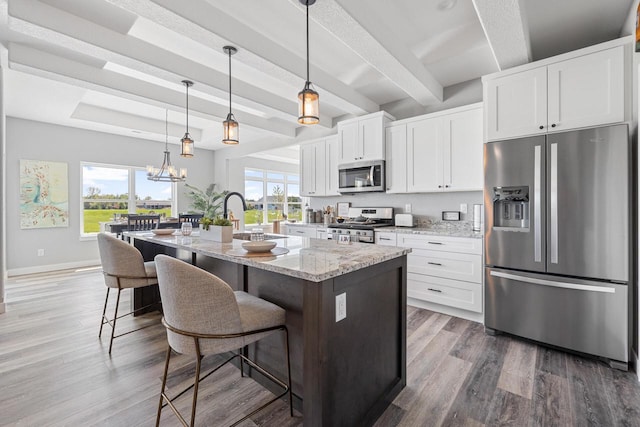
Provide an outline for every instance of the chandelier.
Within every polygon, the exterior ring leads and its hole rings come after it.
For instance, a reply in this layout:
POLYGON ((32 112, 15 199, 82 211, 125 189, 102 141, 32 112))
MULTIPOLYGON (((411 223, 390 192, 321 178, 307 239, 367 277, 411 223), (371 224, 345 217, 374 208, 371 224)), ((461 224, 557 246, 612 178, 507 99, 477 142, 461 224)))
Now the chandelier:
POLYGON ((176 167, 171 164, 170 157, 170 153, 168 149, 168 110, 165 110, 165 146, 164 157, 162 165, 159 169, 149 165, 146 167, 147 173, 147 179, 152 181, 169 182, 181 182, 185 180, 187 176, 186 168, 180 168, 178 175, 176 167))

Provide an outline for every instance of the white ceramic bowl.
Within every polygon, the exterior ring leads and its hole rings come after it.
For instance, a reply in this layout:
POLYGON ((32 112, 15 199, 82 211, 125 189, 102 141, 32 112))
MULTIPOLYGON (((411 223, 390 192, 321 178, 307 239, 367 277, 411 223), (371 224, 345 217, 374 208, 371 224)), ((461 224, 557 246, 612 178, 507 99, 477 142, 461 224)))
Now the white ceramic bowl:
POLYGON ((242 243, 242 247, 246 250, 250 252, 267 252, 271 250, 276 246, 276 242, 266 240, 264 241, 248 241, 242 243))
POLYGON ((176 230, 174 229, 169 228, 165 229, 153 229, 152 232, 157 235, 168 235, 173 234, 176 230))

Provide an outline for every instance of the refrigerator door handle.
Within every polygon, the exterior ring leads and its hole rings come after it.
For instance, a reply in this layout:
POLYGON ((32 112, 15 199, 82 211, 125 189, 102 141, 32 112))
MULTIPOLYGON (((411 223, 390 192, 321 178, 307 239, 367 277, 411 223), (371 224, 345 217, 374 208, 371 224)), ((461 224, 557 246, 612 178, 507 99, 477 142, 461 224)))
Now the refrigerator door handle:
POLYGON ((550 156, 550 262, 554 264, 558 264, 558 144, 553 142, 550 146, 551 153, 550 156))
POLYGON ((541 206, 541 146, 537 145, 534 148, 534 189, 533 187, 534 196, 534 262, 541 262, 541 206))
POLYGON ((596 286, 562 282, 556 281, 523 276, 507 273, 496 271, 491 271, 489 275, 507 279, 516 280, 522 282, 554 287, 568 289, 606 293, 615 293, 615 288, 603 286, 596 286))

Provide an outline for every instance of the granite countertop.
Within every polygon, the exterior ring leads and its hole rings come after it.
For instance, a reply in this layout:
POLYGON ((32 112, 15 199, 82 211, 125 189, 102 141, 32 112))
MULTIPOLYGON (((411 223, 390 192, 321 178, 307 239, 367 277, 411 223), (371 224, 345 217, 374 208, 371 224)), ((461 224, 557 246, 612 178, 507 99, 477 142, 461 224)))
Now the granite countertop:
POLYGON ((329 240, 290 236, 273 240, 279 247, 289 249, 289 253, 277 256, 257 257, 241 257, 230 254, 231 251, 241 249, 243 240, 234 240, 230 243, 221 243, 203 239, 198 236, 198 232, 194 232, 191 237, 185 237, 176 233, 172 235, 155 235, 149 232, 125 232, 126 236, 174 248, 181 249, 212 257, 315 282, 319 282, 405 255, 409 253, 412 249, 361 243, 344 244, 334 240, 329 240))
POLYGON ((283 222, 282 225, 293 226, 299 226, 313 228, 326 228, 326 226, 322 223, 311 223, 293 222, 295 223, 289 222, 283 222))

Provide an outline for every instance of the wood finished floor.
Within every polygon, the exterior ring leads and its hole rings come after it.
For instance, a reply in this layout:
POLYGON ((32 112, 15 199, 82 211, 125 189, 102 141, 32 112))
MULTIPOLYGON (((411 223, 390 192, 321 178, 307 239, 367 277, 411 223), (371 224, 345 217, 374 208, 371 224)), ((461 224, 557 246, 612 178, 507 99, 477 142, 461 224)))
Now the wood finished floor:
MULTIPOLYGON (((151 322, 153 326, 116 340, 112 356, 108 356, 108 333, 98 340, 97 334, 105 290, 101 273, 95 270, 76 273, 68 272, 12 278, 7 284, 8 312, 0 316, 0 425, 35 426, 137 426, 154 425, 166 346, 165 332, 156 314, 121 322, 121 326, 151 322)), ((441 314, 408 307, 408 384, 375 426, 640 426, 640 385, 635 374, 616 371, 599 362, 564 353, 505 336, 487 336, 480 324, 441 314)), ((228 366, 201 384, 197 418, 197 425, 214 426, 229 424, 269 398, 270 394, 249 378, 241 378, 236 368, 228 366)), ((290 419, 286 402, 279 402, 241 425, 245 426, 303 426, 301 413, 290 419)), ((179 390, 191 380, 194 369, 191 359, 178 356, 171 360, 173 374, 168 383, 170 390, 179 390)), ((164 409, 161 426, 180 425, 169 409, 164 409)), ((178 404, 188 414, 189 395, 178 404)), ((214 366, 216 359, 205 360, 205 366, 214 366)))

